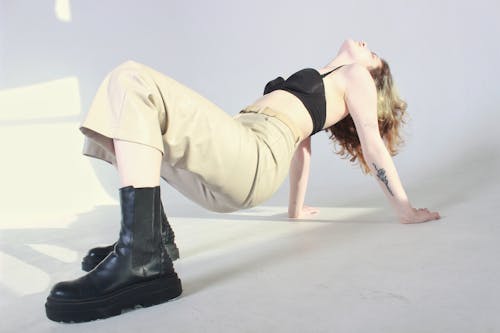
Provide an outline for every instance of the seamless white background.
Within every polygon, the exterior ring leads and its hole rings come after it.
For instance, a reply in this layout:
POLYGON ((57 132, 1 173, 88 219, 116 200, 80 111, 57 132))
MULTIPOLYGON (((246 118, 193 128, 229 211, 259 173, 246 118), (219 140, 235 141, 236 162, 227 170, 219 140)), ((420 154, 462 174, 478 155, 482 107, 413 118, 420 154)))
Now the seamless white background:
MULTIPOLYGON (((3 73, 0 77, 0 89, 11 89, 72 76, 78 77, 81 108, 78 113, 78 120, 82 119, 100 82, 107 73, 123 61, 130 59, 145 63, 191 87, 219 105, 231 115, 259 97, 267 81, 279 75, 288 75, 303 67, 320 67, 334 57, 341 42, 348 37, 365 40, 371 48, 389 61, 399 90, 408 103, 410 120, 405 129, 406 146, 395 160, 405 184, 416 187, 431 174, 446 176, 481 158, 480 163, 498 159, 498 132, 499 106, 498 85, 494 82, 500 73, 500 49, 496 40, 500 28, 495 18, 499 8, 495 1, 458 2, 448 1, 357 1, 353 2, 311 1, 307 3, 284 1, 148 1, 138 3, 134 1, 70 1, 72 22, 59 21, 54 12, 55 1, 3 1, 0 25, 3 73)), ((338 159, 325 133, 319 133, 313 139, 313 164, 307 200, 312 204, 333 205, 359 198, 359 192, 379 191, 374 181, 362 176, 358 168, 338 159)), ((109 167, 93 160, 98 177, 105 178, 109 167)), ((282 190, 272 199, 272 203, 286 204, 286 191, 282 190)), ((455 182, 476 177, 481 171, 476 169, 465 177, 461 174, 455 182)), ((41 108, 36 111, 41 119, 48 111, 41 108)), ((8 113, 15 119, 16 110, 1 110, 8 113)), ((168 200, 184 200, 173 193, 168 200)), ((117 183, 107 185, 109 192, 114 191, 117 183)))

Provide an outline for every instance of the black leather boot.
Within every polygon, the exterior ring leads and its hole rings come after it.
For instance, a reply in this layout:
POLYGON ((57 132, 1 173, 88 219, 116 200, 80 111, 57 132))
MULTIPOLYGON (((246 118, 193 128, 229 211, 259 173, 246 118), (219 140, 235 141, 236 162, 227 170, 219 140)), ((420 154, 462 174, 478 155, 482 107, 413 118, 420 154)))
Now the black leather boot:
POLYGON ((122 218, 119 238, 112 252, 91 271, 85 275, 75 280, 60 282, 53 287, 45 303, 47 317, 52 320, 66 322, 83 322, 118 315, 124 310, 140 306, 145 307, 165 302, 180 295, 182 291, 181 282, 174 270, 172 262, 165 249, 161 235, 161 211, 160 186, 154 187, 136 188, 129 186, 120 188, 120 198, 122 218))
MULTIPOLYGON (((174 232, 169 223, 164 211, 162 203, 161 206, 162 226, 161 224, 162 235, 166 249, 166 250, 172 261, 178 260, 179 256, 179 250, 175 242, 175 236, 174 232)), ((89 250, 87 254, 82 261, 82 270, 88 272, 94 268, 100 262, 110 253, 112 252, 116 243, 116 242, 110 245, 101 247, 96 247, 89 250)))

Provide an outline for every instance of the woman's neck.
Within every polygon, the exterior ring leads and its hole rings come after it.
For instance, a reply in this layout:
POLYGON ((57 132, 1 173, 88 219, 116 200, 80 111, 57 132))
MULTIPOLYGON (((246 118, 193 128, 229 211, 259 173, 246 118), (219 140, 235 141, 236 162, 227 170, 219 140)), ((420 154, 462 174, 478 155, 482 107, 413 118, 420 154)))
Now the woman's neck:
POLYGON ((351 64, 355 62, 353 59, 346 54, 344 53, 340 53, 342 54, 338 54, 335 58, 322 68, 322 69, 326 70, 335 68, 339 66, 344 65, 351 64))

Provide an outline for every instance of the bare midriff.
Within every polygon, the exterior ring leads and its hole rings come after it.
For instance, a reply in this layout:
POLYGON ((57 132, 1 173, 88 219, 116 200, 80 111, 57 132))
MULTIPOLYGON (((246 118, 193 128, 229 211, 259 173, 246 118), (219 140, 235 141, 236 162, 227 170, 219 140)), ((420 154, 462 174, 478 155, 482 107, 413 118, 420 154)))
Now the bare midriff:
MULTIPOLYGON (((283 90, 276 90, 261 97, 251 104, 262 107, 268 107, 287 116, 296 126, 301 132, 301 138, 306 138, 312 133, 313 127, 313 123, 310 115, 302 102, 295 95, 283 90)), ((324 77, 325 92, 327 103, 326 119, 324 128, 328 128, 345 117, 348 113, 343 98, 343 90, 340 85, 341 81, 333 77, 324 77)))
POLYGON ((284 115, 294 123, 301 133, 301 137, 305 138, 311 134, 313 127, 312 119, 301 101, 291 93, 281 90, 277 90, 265 95, 253 102, 252 105, 263 107, 268 107, 284 115))

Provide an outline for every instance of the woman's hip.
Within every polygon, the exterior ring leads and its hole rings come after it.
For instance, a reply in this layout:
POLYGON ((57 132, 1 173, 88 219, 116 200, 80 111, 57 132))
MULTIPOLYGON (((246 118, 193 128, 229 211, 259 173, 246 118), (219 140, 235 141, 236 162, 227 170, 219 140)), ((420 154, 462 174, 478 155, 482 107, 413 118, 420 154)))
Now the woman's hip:
POLYGON ((236 115, 230 122, 220 124, 217 133, 209 132, 210 126, 193 136, 187 132, 185 140, 190 143, 186 145, 182 165, 173 165, 167 161, 162 168, 162 177, 171 185, 187 197, 208 209, 221 212, 227 212, 255 206, 263 202, 275 193, 287 175, 291 159, 296 147, 296 141, 291 131, 278 119, 254 113, 236 115), (208 139, 199 141, 203 137, 208 139))

